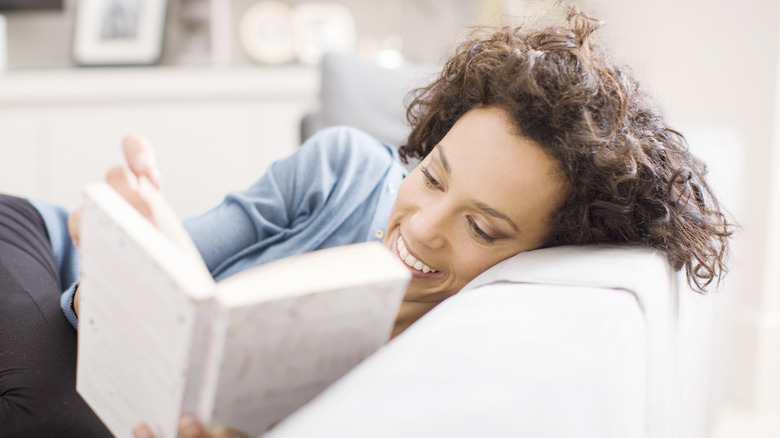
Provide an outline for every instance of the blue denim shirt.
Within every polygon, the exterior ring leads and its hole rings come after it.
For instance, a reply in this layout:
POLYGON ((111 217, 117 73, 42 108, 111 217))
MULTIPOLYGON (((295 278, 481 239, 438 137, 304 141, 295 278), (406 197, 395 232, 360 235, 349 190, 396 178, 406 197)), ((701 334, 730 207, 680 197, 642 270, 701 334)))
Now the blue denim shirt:
MULTIPOLYGON (((252 267, 285 257, 325 248, 373 240, 382 240, 398 187, 407 172, 394 149, 355 129, 340 127, 323 130, 304 143, 294 154, 271 165, 264 176, 246 190, 228 194, 220 205, 200 215, 187 219, 184 224, 216 281, 252 267)), ((59 269, 64 292, 60 304, 66 317, 75 328, 78 322, 72 307, 78 272, 78 255, 67 234, 67 211, 58 206, 31 200, 45 221, 59 269)))

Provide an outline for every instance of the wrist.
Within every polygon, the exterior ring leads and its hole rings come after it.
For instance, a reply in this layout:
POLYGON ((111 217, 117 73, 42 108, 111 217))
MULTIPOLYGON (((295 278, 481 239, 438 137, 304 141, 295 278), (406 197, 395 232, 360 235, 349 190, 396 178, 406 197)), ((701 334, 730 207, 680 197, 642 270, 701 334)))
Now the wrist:
POLYGON ((76 286, 76 288, 73 297, 72 306, 74 313, 75 313, 77 317, 79 313, 79 286, 76 286))

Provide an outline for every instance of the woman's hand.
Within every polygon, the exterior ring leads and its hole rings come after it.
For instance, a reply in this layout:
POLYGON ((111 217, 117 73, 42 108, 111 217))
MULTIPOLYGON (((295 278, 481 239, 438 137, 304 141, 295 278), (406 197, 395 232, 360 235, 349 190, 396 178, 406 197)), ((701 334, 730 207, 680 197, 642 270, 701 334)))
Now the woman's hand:
MULTIPOLYGON (((227 428, 216 428, 210 432, 207 432, 206 429, 194 415, 184 415, 180 420, 178 430, 178 438, 231 438, 235 436, 227 428)), ((134 438, 154 438, 154 435, 146 424, 138 424, 133 429, 134 438)))
MULTIPOLYGON (((138 193, 138 182, 140 177, 146 177, 156 188, 161 189, 161 178, 159 170, 156 165, 155 153, 150 143, 144 137, 137 135, 130 135, 124 139, 122 145, 127 167, 119 166, 110 169, 106 176, 106 182, 147 218, 151 219, 149 206, 138 193)), ((79 234, 81 219, 81 207, 72 213, 68 221, 68 231, 75 245, 79 245, 79 234)))
MULTIPOLYGON (((123 141, 122 145, 127 167, 118 166, 109 170, 106 176, 106 182, 143 215, 148 219, 152 220, 150 207, 138 192, 139 180, 142 176, 147 178, 156 188, 161 189, 161 176, 156 164, 156 159, 154 151, 147 139, 138 135, 129 135, 123 141)), ((77 247, 80 242, 80 229, 82 208, 78 208, 68 218, 68 231, 72 240, 77 247)), ((74 295, 74 311, 78 316, 78 287, 74 295)))

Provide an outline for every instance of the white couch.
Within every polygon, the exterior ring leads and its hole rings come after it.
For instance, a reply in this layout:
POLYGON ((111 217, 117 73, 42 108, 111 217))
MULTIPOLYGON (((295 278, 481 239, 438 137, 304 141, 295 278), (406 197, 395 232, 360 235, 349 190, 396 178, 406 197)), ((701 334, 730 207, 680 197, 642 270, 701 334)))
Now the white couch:
POLYGON ((702 296, 688 289, 683 278, 671 271, 663 255, 649 249, 608 247, 559 247, 523 253, 490 269, 456 295, 448 299, 304 407, 279 424, 263 438, 318 437, 676 437, 710 437, 714 405, 711 367, 714 296, 702 296))
MULTIPOLYGON (((672 271, 662 254, 644 248, 610 247, 558 247, 520 254, 488 270, 456 295, 448 299, 271 432, 267 438, 314 437, 583 437, 710 438, 718 389, 714 385, 715 307, 718 295, 700 295, 690 290, 683 276, 672 271)), ((430 79, 432 68, 411 68, 389 71, 347 55, 326 55, 322 64, 321 107, 302 123, 302 137, 330 124, 353 124, 390 144, 399 144, 406 134, 402 101, 405 91, 430 79)))

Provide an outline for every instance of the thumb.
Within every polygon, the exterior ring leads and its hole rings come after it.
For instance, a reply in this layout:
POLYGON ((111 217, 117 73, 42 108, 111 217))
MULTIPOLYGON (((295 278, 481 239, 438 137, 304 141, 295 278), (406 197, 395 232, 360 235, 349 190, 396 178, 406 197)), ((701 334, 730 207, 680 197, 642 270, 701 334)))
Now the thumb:
POLYGON ((155 152, 148 139, 139 135, 133 134, 126 137, 122 143, 123 150, 128 166, 135 176, 139 178, 144 175, 156 188, 161 189, 161 175, 157 166, 155 152))
POLYGON ((68 218, 67 223, 68 232, 74 244, 78 247, 80 243, 80 228, 81 220, 82 208, 77 208, 79 209, 74 210, 68 218))

